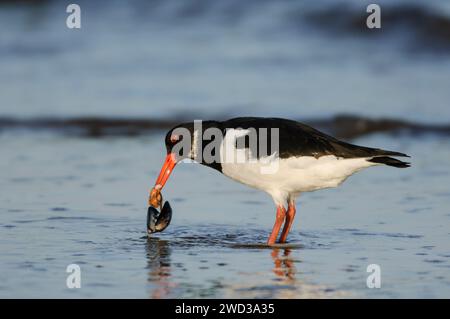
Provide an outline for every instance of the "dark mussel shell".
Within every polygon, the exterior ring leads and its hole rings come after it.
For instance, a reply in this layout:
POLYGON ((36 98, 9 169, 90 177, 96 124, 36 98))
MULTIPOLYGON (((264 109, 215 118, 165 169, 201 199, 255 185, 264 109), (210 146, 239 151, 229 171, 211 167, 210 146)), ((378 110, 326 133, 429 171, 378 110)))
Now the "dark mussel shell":
POLYGON ((172 210, 170 205, 168 201, 166 201, 163 206, 160 213, 158 210, 151 206, 148 208, 147 219, 147 227, 148 233, 160 232, 169 226, 172 216, 172 210))
POLYGON ((151 206, 148 207, 147 218, 147 229, 149 233, 157 232, 156 231, 156 226, 157 218, 159 215, 159 211, 153 207, 151 206))

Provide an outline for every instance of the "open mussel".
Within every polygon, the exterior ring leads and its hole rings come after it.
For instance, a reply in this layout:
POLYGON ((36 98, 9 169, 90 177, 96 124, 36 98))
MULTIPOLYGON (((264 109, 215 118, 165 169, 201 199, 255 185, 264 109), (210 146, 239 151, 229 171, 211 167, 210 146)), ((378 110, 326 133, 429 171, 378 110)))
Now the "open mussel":
POLYGON ((163 206, 160 212, 155 208, 151 206, 148 207, 147 218, 147 231, 149 234, 162 231, 169 226, 172 216, 172 209, 168 201, 166 201, 163 206))

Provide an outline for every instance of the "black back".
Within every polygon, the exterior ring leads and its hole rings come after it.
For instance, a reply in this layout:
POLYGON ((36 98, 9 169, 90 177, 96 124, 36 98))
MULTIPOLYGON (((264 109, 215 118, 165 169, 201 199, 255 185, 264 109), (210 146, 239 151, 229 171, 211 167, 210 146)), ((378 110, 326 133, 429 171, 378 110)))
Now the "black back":
MULTIPOLYGON (((359 146, 344 142, 330 136, 302 123, 291 120, 276 118, 240 117, 221 122, 222 129, 231 128, 241 128, 243 129, 254 128, 258 131, 261 128, 266 128, 270 131, 271 128, 279 128, 279 157, 283 158, 303 156, 312 156, 318 158, 322 156, 331 155, 343 158, 352 158, 388 155, 395 156, 407 156, 407 154, 379 149, 359 146)), ((270 149, 270 133, 268 133, 268 149, 270 149)))
MULTIPOLYGON (((256 129, 258 138, 257 145, 259 145, 259 129, 263 128, 267 128, 267 147, 263 155, 258 151, 257 157, 273 154, 274 150, 271 149, 271 129, 278 128, 279 140, 278 156, 282 159, 292 157, 309 156, 317 158, 328 155, 332 155, 341 158, 367 158, 381 156, 403 156, 407 157, 407 155, 402 153, 354 145, 337 139, 302 123, 291 120, 276 118, 240 117, 221 122, 215 121, 202 121, 202 127, 203 131, 212 127, 220 129, 224 137, 227 129, 247 129, 252 128, 256 129)), ((175 128, 180 127, 187 128, 192 136, 194 129, 194 122, 189 122, 178 125, 167 133, 166 138, 166 143, 167 151, 170 152, 174 144, 170 140, 171 133, 175 128)), ((222 167, 220 163, 209 163, 201 162, 202 165, 208 166, 222 172, 222 167)), ((202 146, 203 150, 210 141, 203 141, 202 146)), ((244 142, 243 145, 248 148, 248 144, 244 142)))

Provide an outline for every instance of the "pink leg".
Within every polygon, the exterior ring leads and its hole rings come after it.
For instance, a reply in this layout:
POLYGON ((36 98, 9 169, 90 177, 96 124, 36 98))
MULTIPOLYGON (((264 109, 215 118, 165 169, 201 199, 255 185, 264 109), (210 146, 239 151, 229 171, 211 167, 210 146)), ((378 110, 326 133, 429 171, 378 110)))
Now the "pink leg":
POLYGON ((277 208, 275 224, 274 224, 272 232, 267 242, 268 245, 272 245, 276 243, 275 242, 281 227, 285 219, 286 213, 286 209, 282 206, 278 206, 277 208))
POLYGON ((290 201, 288 206, 288 210, 286 214, 286 219, 283 230, 280 237, 279 242, 280 243, 285 243, 289 232, 291 227, 292 226, 296 211, 295 204, 293 201, 290 201))

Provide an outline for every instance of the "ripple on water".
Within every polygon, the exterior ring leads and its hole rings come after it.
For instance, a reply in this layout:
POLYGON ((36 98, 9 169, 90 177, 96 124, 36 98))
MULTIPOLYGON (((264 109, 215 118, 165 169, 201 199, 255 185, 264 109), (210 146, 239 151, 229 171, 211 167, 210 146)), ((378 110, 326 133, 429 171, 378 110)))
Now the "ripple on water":
POLYGON ((352 235, 359 236, 377 236, 395 238, 402 238, 415 239, 419 239, 423 237, 422 235, 409 234, 397 233, 374 232, 365 232, 359 231, 357 232, 352 232, 352 235))
POLYGON ((25 210, 21 209, 8 209, 7 212, 16 213, 25 212, 25 210))
POLYGON ((416 239, 423 238, 423 236, 421 235, 411 234, 397 233, 377 232, 368 232, 353 228, 339 228, 338 231, 347 232, 351 233, 351 235, 358 236, 376 236, 394 238, 399 238, 416 239))
POLYGON ((445 260, 437 259, 424 259, 423 261, 427 263, 438 264, 447 262, 445 260))
POLYGON ((106 203, 103 205, 110 207, 130 207, 133 205, 130 203, 106 203))
POLYGON ((417 207, 419 208, 415 208, 407 209, 406 212, 409 213, 413 213, 411 214, 418 213, 419 213, 431 211, 432 208, 430 207, 417 207))
POLYGON ((264 205, 265 203, 261 201, 251 200, 241 200, 240 203, 247 205, 253 205, 251 206, 258 205, 264 205))
POLYGON ((33 223, 43 221, 41 220, 36 219, 32 220, 28 220, 28 219, 26 220, 19 220, 13 221, 14 223, 23 224, 33 223))
POLYGON ((271 245, 268 245, 264 243, 235 243, 237 244, 232 244, 228 246, 232 248, 245 249, 271 249, 271 250, 275 248, 286 249, 298 249, 305 248, 305 246, 301 244, 287 243, 279 243, 271 245))
POLYGON ((78 216, 51 216, 53 217, 49 217, 45 220, 52 221, 72 220, 100 220, 95 218, 90 217, 78 216))
POLYGON ((284 244, 277 244, 270 246, 266 245, 267 235, 267 229, 247 228, 244 232, 241 228, 224 225, 200 225, 192 227, 176 226, 162 233, 152 234, 150 238, 155 240, 169 238, 171 238, 166 240, 170 243, 171 247, 184 249, 194 247, 198 248, 201 247, 211 248, 215 247, 220 248, 247 249, 269 249, 278 248, 301 249, 315 249, 319 248, 324 249, 330 248, 332 244, 328 242, 324 243, 319 242, 316 238, 327 238, 326 236, 322 237, 311 233, 299 233, 291 232, 289 242, 284 244))

